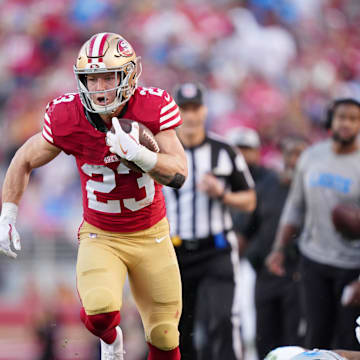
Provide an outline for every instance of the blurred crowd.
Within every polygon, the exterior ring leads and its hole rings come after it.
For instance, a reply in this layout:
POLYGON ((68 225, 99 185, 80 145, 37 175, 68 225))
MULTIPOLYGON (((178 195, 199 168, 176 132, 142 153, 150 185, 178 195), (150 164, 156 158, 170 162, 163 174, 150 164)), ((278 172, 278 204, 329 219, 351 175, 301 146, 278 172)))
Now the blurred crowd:
MULTIPOLYGON (((315 140, 323 136, 324 108, 330 99, 351 94, 355 98, 360 96, 358 80, 360 76, 360 40, 358 26, 360 15, 360 6, 357 0, 294 0, 288 1, 254 0, 242 1, 224 0, 168 1, 164 0, 120 2, 115 0, 98 1, 94 0, 70 1, 21 0, 0 2, 0 48, 2 56, 0 60, 0 107, 1 129, 4 136, 0 145, 1 172, 7 167, 10 156, 27 138, 41 128, 45 105, 53 98, 76 89, 72 68, 79 46, 93 33, 107 31, 123 34, 132 44, 142 58, 143 72, 140 81, 142 85, 160 87, 171 91, 176 83, 186 81, 200 81, 208 88, 209 128, 223 134, 234 126, 243 125, 257 129, 262 139, 263 162, 271 166, 280 166, 277 145, 280 138, 291 133, 302 134, 315 140)), ((51 170, 42 181, 40 198, 46 215, 56 222, 58 218, 74 217, 68 211, 64 212, 61 207, 64 201, 68 210, 69 196, 61 202, 62 192, 70 186, 73 193, 77 192, 75 171, 64 165, 60 172, 57 164, 56 171, 58 182, 54 184, 51 170)))
MULTIPOLYGON (((360 29, 360 2, 356 0, 141 0, 124 1, 112 0, 2 0, 0 6, 0 129, 3 135, 0 144, 0 173, 2 178, 16 149, 28 138, 41 129, 45 107, 48 101, 66 92, 75 92, 76 86, 72 68, 80 45, 94 33, 107 31, 121 34, 131 43, 142 60, 143 71, 139 84, 172 90, 178 82, 197 81, 206 85, 209 111, 208 127, 217 133, 225 134, 233 127, 243 125, 256 129, 261 139, 261 163, 269 167, 280 170, 282 164, 278 144, 284 136, 295 134, 307 137, 311 142, 326 136, 324 110, 330 99, 340 96, 351 96, 360 100, 360 29)), ((76 231, 81 219, 81 203, 80 186, 75 163, 64 154, 53 162, 34 172, 30 186, 21 204, 19 227, 25 250, 33 243, 64 241, 76 246, 76 231)), ((15 289, 2 274, 0 281, 0 300, 6 296, 6 290, 15 289)), ((11 266, 1 260, 0 268, 11 266)), ((73 258, 69 257, 69 266, 74 266, 73 258)), ((69 284, 75 280, 67 278, 69 284)))

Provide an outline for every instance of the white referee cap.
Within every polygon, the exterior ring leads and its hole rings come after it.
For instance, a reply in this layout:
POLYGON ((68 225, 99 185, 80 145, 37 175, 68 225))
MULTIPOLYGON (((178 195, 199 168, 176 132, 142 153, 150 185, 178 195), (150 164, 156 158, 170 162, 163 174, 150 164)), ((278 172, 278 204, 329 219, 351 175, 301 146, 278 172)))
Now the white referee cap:
POLYGON ((260 147, 260 138, 256 130, 252 129, 253 128, 246 127, 241 126, 241 127, 232 128, 226 135, 227 140, 232 144, 232 145, 241 147, 258 148, 260 147))

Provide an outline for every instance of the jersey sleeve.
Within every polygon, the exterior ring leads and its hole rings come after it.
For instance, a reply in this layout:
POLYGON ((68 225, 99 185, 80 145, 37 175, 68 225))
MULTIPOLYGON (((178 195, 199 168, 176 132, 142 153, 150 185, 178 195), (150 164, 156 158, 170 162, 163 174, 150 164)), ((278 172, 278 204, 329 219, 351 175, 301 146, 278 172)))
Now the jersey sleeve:
POLYGON ((165 90, 162 96, 162 102, 160 107, 159 130, 161 131, 166 130, 173 129, 177 127, 182 124, 182 120, 180 114, 179 108, 172 97, 165 90))
POLYGON ((43 126, 42 135, 45 140, 53 145, 57 145, 55 144, 54 143, 54 139, 52 130, 52 126, 50 118, 48 114, 48 108, 50 104, 48 104, 44 117, 44 121, 43 126))
POLYGON ((69 107, 69 103, 74 100, 74 94, 66 94, 59 98, 53 100, 47 105, 44 117, 43 129, 42 130, 42 135, 45 140, 51 144, 61 149, 67 154, 73 154, 66 139, 71 131, 68 126, 69 122, 69 115, 70 111, 69 107))

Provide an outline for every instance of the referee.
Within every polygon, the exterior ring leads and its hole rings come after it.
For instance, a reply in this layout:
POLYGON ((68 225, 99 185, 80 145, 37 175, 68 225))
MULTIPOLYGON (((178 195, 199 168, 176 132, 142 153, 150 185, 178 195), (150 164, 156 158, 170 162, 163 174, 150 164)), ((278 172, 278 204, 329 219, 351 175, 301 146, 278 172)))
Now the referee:
POLYGON ((220 359, 235 360, 242 358, 240 332, 239 313, 234 302, 235 287, 238 283, 237 268, 238 264, 237 241, 232 228, 232 221, 228 206, 247 212, 253 211, 256 205, 256 196, 253 188, 254 184, 243 157, 219 137, 207 133, 205 129, 205 121, 207 114, 207 108, 203 102, 203 89, 199 84, 187 83, 177 87, 174 96, 180 108, 183 125, 177 129, 179 137, 186 151, 189 173, 188 179, 180 190, 163 187, 172 237, 179 263, 183 289, 183 311, 179 326, 182 360, 216 360, 220 359))

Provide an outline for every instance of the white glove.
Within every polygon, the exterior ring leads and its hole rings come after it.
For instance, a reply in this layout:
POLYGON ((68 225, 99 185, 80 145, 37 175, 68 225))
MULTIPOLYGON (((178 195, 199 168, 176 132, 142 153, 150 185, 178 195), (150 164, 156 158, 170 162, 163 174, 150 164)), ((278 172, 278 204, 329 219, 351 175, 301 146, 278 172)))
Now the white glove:
POLYGON ((139 143, 139 125, 136 121, 132 123, 132 128, 130 133, 126 133, 121 127, 117 118, 113 116, 112 121, 115 133, 108 131, 106 135, 106 144, 110 147, 110 151, 115 154, 129 161, 133 161, 137 165, 143 170, 147 172, 153 169, 156 164, 157 160, 157 154, 148 149, 139 143))
POLYGON ((13 203, 2 203, 2 209, 0 219, 0 252, 12 258, 16 258, 17 254, 11 249, 10 245, 12 244, 15 250, 21 250, 20 236, 15 227, 18 206, 13 203))
POLYGON ((141 146, 139 142, 139 126, 137 122, 132 123, 132 128, 130 133, 126 133, 121 127, 117 118, 113 116, 112 121, 115 133, 110 132, 112 131, 107 132, 106 137, 106 142, 109 147, 110 145, 110 151, 129 161, 134 161, 137 157, 141 146))
POLYGON ((355 331, 356 337, 358 342, 360 343, 360 315, 356 320, 357 327, 356 325, 355 331))

